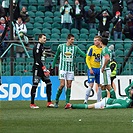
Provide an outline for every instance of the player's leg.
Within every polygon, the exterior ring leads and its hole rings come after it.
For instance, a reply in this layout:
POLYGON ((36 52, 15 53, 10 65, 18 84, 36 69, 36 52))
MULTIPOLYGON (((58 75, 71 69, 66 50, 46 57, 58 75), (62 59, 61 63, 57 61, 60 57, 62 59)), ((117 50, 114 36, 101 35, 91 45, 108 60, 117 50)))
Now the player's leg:
POLYGON ((107 92, 105 86, 104 75, 105 77, 104 73, 101 72, 101 69, 100 72, 100 84, 102 92, 101 91, 102 95, 102 99, 105 97, 107 97, 107 92))
POLYGON ((36 74, 38 70, 35 70, 35 72, 33 72, 33 84, 31 90, 31 102, 30 107, 33 108, 40 108, 34 104, 35 94, 36 96, 36 91, 38 84, 39 83, 41 78, 38 76, 36 74))
POLYGON ((106 79, 107 83, 106 81, 107 86, 105 87, 109 90, 110 94, 110 97, 116 99, 116 95, 114 90, 111 85, 111 80, 110 76, 111 74, 111 70, 106 70, 106 79))
POLYGON ((98 103, 101 99, 101 92, 100 79, 100 68, 97 68, 95 76, 95 82, 96 82, 98 86, 97 95, 97 101, 98 103))
POLYGON ((54 106, 51 100, 52 90, 52 85, 51 81, 49 77, 43 76, 42 79, 43 83, 44 81, 46 85, 46 87, 47 101, 47 107, 54 107, 54 106))
POLYGON ((74 80, 74 72, 67 72, 66 77, 67 82, 66 80, 67 84, 66 97, 66 104, 70 102, 71 90, 72 81, 74 80))
POLYGON ((89 97, 94 84, 95 76, 94 74, 90 74, 90 70, 88 70, 88 88, 86 90, 84 103, 87 104, 88 100, 89 97))
POLYGON ((63 89, 65 85, 66 73, 65 71, 60 70, 59 72, 60 86, 59 86, 56 94, 55 105, 56 109, 58 106, 60 96, 62 93, 62 89, 63 89))

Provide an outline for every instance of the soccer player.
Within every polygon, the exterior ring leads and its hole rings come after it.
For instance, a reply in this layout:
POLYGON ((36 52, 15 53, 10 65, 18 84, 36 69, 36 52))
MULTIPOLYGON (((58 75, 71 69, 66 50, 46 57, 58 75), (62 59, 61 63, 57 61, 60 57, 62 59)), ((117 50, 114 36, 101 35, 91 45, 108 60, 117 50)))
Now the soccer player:
POLYGON ((33 65, 33 83, 31 91, 31 101, 30 108, 39 108, 35 103, 34 105, 34 100, 36 92, 37 87, 40 81, 41 80, 46 83, 46 87, 47 99, 48 103, 47 101, 47 107, 54 107, 54 104, 52 104, 51 99, 51 86, 52 84, 50 80, 50 76, 49 72, 50 73, 48 69, 47 71, 47 69, 43 64, 43 62, 45 58, 44 55, 45 57, 45 53, 43 45, 46 41, 46 35, 44 34, 39 34, 39 37, 38 38, 39 42, 34 46, 33 51, 34 64, 33 65))
POLYGON ((67 109, 71 108, 74 109, 115 109, 124 108, 128 108, 133 106, 133 89, 131 88, 133 85, 133 81, 125 90, 126 96, 128 97, 122 97, 115 99, 111 98, 107 98, 107 97, 102 99, 102 101, 92 104, 86 105, 88 104, 67 104, 66 110, 67 109))
POLYGON ((72 81, 74 80, 74 57, 75 59, 76 55, 80 55, 84 57, 86 57, 86 54, 82 51, 81 50, 78 46, 76 46, 72 43, 74 43, 74 35, 72 34, 68 34, 67 38, 67 42, 63 44, 60 44, 57 49, 57 51, 54 58, 52 66, 53 69, 55 66, 55 64, 59 56, 60 56, 59 71, 59 75, 60 85, 57 91, 55 104, 55 108, 58 108, 59 98, 62 92, 62 90, 65 86, 65 81, 66 83, 66 105, 68 104, 70 100, 71 90, 72 81))
POLYGON ((90 46, 87 53, 86 58, 86 63, 88 67, 88 81, 89 85, 86 91, 84 103, 87 104, 88 99, 90 95, 90 93, 94 85, 94 80, 98 85, 97 100, 98 101, 100 101, 101 97, 101 89, 99 85, 100 83, 100 56, 102 49, 100 44, 101 42, 101 37, 99 36, 95 36, 94 39, 94 45, 90 46))
POLYGON ((102 98, 107 97, 107 93, 106 88, 110 93, 110 97, 112 98, 116 98, 115 92, 111 85, 111 71, 109 63, 110 64, 111 57, 110 59, 111 53, 107 46, 108 42, 108 39, 103 37, 102 36, 101 43, 102 49, 100 63, 101 66, 100 71, 100 83, 102 91, 102 98))

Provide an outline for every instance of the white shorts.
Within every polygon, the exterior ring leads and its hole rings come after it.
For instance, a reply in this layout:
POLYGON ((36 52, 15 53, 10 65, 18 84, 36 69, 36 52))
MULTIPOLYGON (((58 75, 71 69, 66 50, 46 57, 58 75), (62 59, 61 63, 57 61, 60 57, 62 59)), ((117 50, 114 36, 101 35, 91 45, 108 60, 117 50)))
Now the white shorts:
POLYGON ((99 102, 95 103, 95 109, 99 109, 106 106, 106 105, 108 98, 104 98, 99 102))
POLYGON ((100 84, 103 85, 111 85, 111 70, 110 69, 108 70, 104 70, 103 74, 101 71, 101 68, 100 70, 100 84))
POLYGON ((72 80, 74 80, 74 72, 67 71, 59 70, 59 79, 72 80))

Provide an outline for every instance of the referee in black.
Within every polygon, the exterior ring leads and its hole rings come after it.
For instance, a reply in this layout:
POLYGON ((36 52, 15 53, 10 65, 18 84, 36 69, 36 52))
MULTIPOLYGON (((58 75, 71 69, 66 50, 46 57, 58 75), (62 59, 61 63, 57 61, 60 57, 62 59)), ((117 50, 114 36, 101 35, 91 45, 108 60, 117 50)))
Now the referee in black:
POLYGON ((42 61, 45 59, 45 52, 43 44, 46 42, 46 35, 44 34, 39 34, 38 39, 39 42, 34 46, 33 51, 34 64, 33 65, 33 83, 31 91, 31 101, 30 108, 39 108, 35 103, 34 105, 34 101, 37 87, 40 81, 41 80, 46 83, 46 87, 47 101, 47 107, 54 107, 53 103, 51 101, 51 96, 52 86, 51 88, 52 84, 50 78, 50 74, 49 70, 46 70, 48 69, 44 66, 42 61))

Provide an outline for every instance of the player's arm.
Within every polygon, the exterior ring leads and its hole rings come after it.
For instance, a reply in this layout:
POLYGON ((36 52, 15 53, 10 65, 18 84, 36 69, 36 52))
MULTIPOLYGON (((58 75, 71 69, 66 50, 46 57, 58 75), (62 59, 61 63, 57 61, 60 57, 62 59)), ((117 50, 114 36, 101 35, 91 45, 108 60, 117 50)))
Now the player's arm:
POLYGON ((41 55, 39 54, 41 54, 40 49, 39 43, 38 46, 36 48, 35 52, 35 56, 36 60, 35 58, 36 62, 36 66, 37 65, 42 68, 43 66, 43 64, 40 58, 41 55))
POLYGON ((133 81, 129 86, 125 88, 125 92, 127 97, 130 98, 130 90, 132 85, 133 87, 133 81))
POLYGON ((109 54, 105 54, 104 56, 105 60, 102 68, 102 73, 106 67, 106 66, 110 60, 110 58, 109 54))
POLYGON ((103 108, 105 109, 116 109, 125 108, 123 106, 117 103, 118 104, 106 105, 107 106, 103 108))
POLYGON ((52 68, 54 68, 57 60, 60 53, 60 45, 59 45, 56 52, 52 65, 52 68))
POLYGON ((78 46, 77 48, 77 53, 84 57, 86 57, 86 55, 78 46))
POLYGON ((91 66, 90 59, 92 55, 92 48, 89 48, 87 52, 86 59, 86 63, 89 69, 91 69, 91 66))

